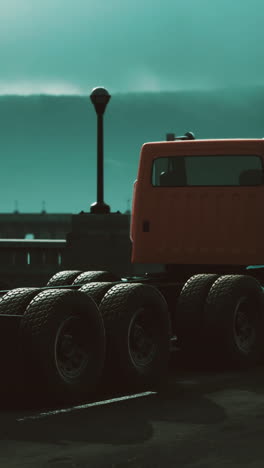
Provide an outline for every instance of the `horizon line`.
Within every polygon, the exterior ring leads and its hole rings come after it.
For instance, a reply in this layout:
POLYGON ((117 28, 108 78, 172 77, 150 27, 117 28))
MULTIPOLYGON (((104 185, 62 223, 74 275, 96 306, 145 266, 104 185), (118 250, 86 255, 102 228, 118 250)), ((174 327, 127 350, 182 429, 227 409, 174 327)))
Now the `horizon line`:
MULTIPOLYGON (((110 90, 112 96, 143 94, 177 94, 182 93, 203 92, 212 92, 234 90, 239 90, 243 89, 252 90, 262 88, 264 88, 264 84, 246 85, 242 84, 240 85, 226 85, 221 86, 195 87, 182 88, 167 90, 138 90, 116 91, 111 92, 112 91, 107 88, 109 92, 110 90)), ((73 93, 36 92, 28 93, 23 92, 19 93, 10 92, 0 93, 0 97, 19 97, 23 98, 32 97, 52 97, 56 98, 61 97, 69 97, 84 98, 90 97, 90 94, 73 92, 73 93)))

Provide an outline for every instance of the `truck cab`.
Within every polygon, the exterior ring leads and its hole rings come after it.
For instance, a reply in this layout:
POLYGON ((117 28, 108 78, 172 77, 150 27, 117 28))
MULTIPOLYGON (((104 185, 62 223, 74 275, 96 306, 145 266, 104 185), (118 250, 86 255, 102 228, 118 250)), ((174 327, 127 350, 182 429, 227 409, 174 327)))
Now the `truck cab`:
POLYGON ((143 145, 141 151, 137 179, 134 186, 131 226, 132 256, 132 263, 152 263, 168 265, 235 265, 240 266, 264 264, 264 218, 262 213, 264 204, 264 174, 263 170, 264 146, 264 139, 224 139, 200 140, 179 138, 174 141, 151 142, 143 145))

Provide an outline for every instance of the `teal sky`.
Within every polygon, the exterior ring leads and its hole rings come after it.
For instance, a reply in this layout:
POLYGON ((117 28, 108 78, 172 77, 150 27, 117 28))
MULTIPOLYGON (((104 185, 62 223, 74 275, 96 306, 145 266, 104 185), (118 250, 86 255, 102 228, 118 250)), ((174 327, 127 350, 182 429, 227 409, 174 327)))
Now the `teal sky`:
POLYGON ((25 94, 38 93, 61 94, 88 94, 93 87, 100 85, 106 86, 111 92, 176 90, 245 85, 263 85, 264 69, 263 51, 264 35, 263 21, 264 7, 263 0, 108 0, 0 0, 0 94, 25 94))

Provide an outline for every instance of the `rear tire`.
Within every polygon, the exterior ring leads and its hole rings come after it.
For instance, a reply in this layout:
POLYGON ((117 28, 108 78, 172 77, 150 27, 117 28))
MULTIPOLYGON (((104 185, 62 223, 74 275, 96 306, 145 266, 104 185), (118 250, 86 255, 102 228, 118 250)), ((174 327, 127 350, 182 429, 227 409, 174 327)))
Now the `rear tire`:
POLYGON ((83 272, 79 270, 66 270, 64 271, 60 271, 53 275, 50 279, 47 284, 47 286, 63 286, 72 285, 72 284, 76 277, 80 275, 83 272))
POLYGON ((97 386, 102 373, 105 355, 105 336, 102 318, 94 301, 87 295, 80 291, 66 289, 62 290, 43 290, 30 303, 21 321, 23 342, 28 361, 32 364, 29 377, 35 380, 31 383, 40 389, 44 388, 52 399, 59 402, 70 400, 78 400, 88 396, 97 386))
POLYGON ((204 309, 206 298, 214 282, 218 279, 219 275, 215 274, 196 274, 188 279, 188 280, 183 287, 177 301, 172 321, 173 323, 173 332, 177 337, 179 346, 187 359, 195 359, 199 356, 203 339, 204 325, 204 309))
POLYGON ((99 310, 103 317, 106 333, 106 371, 109 378, 114 379, 120 384, 145 385, 155 386, 163 384, 168 368, 170 349, 170 321, 167 304, 161 293, 155 288, 149 285, 136 283, 114 285, 103 297, 99 310))
POLYGON ((11 315, 23 315, 28 305, 31 301, 41 290, 40 288, 17 288, 11 290, 4 294, 0 300, 0 315, 6 314, 11 315))
POLYGON ((100 281, 107 282, 113 282, 120 281, 120 277, 110 272, 106 271, 85 271, 80 274, 80 275, 76 277, 73 283, 75 285, 83 285, 90 282, 96 282, 100 281))
POLYGON ((115 285, 115 283, 109 282, 90 282, 92 283, 87 283, 80 288, 79 290, 90 296, 95 302, 98 307, 99 307, 102 300, 107 291, 115 285))
POLYGON ((207 346, 207 350, 211 357, 220 363, 233 367, 247 367, 256 365, 261 359, 263 355, 264 330, 263 323, 263 294, 262 289, 258 281, 254 278, 244 275, 226 275, 218 278, 211 288, 206 300, 205 309, 205 316, 206 330, 205 342, 207 346))

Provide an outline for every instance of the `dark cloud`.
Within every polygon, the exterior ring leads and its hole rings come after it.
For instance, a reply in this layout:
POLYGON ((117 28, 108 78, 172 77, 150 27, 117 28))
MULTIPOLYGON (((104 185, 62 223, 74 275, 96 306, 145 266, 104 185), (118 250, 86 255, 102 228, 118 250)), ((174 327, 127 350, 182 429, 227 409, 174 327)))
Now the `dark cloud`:
POLYGON ((199 87, 219 86, 233 84, 263 84, 264 66, 262 46, 264 35, 262 22, 264 7, 262 0, 236 0, 232 2, 225 0, 187 0, 183 1, 163 0, 128 1, 114 0, 107 2, 103 0, 47 0, 41 3, 34 0, 2 0, 0 7, 0 61, 1 65, 0 82, 0 89, 7 89, 6 83, 13 84, 28 81, 32 86, 34 91, 38 85, 42 88, 51 83, 68 83, 69 89, 86 92, 99 83, 103 84, 115 91, 140 90, 160 90, 199 87))

